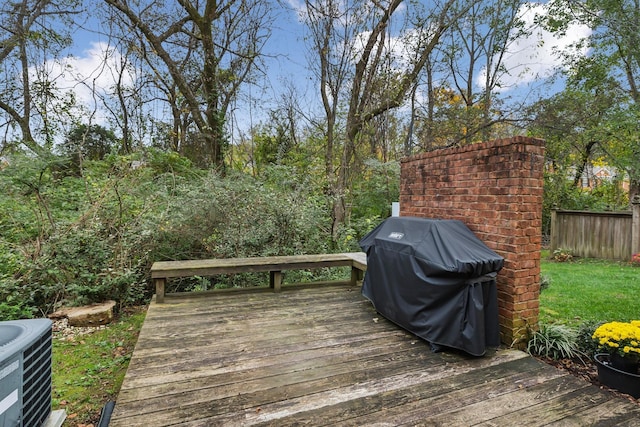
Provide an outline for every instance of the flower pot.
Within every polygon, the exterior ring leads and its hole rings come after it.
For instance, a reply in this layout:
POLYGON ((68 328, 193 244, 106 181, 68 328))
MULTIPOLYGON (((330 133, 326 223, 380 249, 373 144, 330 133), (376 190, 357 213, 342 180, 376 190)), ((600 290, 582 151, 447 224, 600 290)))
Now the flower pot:
POLYGON ((635 398, 640 398, 640 375, 628 372, 618 369, 611 364, 610 355, 608 354, 596 354, 594 358, 597 364, 598 378, 602 384, 615 389, 623 393, 629 394, 635 398))
POLYGON ((633 374, 638 374, 638 369, 640 362, 637 357, 624 357, 616 352, 610 354, 610 362, 613 367, 619 370, 627 372, 633 374))

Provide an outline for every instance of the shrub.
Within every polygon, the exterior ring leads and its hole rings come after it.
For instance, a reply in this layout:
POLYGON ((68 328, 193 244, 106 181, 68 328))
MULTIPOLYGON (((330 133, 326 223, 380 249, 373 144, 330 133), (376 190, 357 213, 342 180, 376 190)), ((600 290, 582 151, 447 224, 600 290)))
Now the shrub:
POLYGON ((543 220, 543 235, 549 235, 551 226, 551 210, 554 208, 580 210, 612 210, 627 209, 629 204, 628 193, 620 190, 620 181, 622 174, 615 180, 611 182, 600 182, 596 188, 587 190, 573 185, 570 177, 573 173, 572 169, 562 167, 558 169, 554 167, 552 172, 545 171, 544 178, 544 190, 542 220, 543 220))
POLYGON ((20 319, 27 318, 31 318, 33 315, 33 309, 28 307, 23 306, 21 303, 13 301, 15 302, 4 302, 0 303, 0 321, 20 319))
POLYGON ((3 242, 0 239, 0 302, 0 321, 32 317, 36 309, 34 306, 30 305, 29 301, 25 300, 24 295, 28 293, 28 289, 21 285, 16 277, 18 271, 20 271, 22 259, 3 242))
POLYGON ((533 332, 527 344, 527 352, 530 354, 544 357, 556 360, 566 358, 580 358, 585 355, 579 349, 577 343, 577 334, 575 330, 570 327, 558 324, 549 324, 551 325, 542 324, 538 331, 533 332))
POLYGON ((580 352, 586 355, 592 355, 596 353, 598 349, 598 345, 592 338, 595 331, 603 322, 599 321, 588 321, 584 322, 578 327, 576 335, 576 344, 580 352))
MULTIPOLYGON (((400 164, 396 161, 392 161, 387 163, 383 163, 373 159, 369 159, 364 162, 364 169, 360 177, 354 181, 352 208, 352 214, 353 218, 385 218, 391 215, 391 203, 399 200, 400 164)), ((364 236, 360 232, 359 237, 364 236)))
POLYGON ((571 250, 559 248, 554 250, 552 256, 555 261, 559 262, 563 262, 572 261, 574 257, 571 250))
POLYGON ((119 267, 114 262, 114 242, 98 230, 87 227, 59 233, 50 237, 43 246, 37 258, 25 261, 14 284, 14 288, 23 290, 18 298, 26 306, 36 307, 45 314, 56 309, 63 305, 79 305, 105 301, 111 299, 121 302, 125 301, 132 302, 129 287, 140 281, 140 272, 135 269, 119 267))
MULTIPOLYGON (((151 168, 133 170, 126 157, 111 156, 105 161, 86 163, 82 176, 50 177, 46 162, 18 159, 0 173, 0 189, 11 190, 0 193, 0 301, 4 301, 1 311, 4 318, 27 317, 46 314, 62 305, 78 305, 112 299, 125 304, 137 302, 146 297, 144 279, 148 268, 147 254, 149 248, 139 244, 156 228, 158 212, 165 206, 161 203, 153 204, 166 193, 161 179, 154 180, 151 168)), ((174 176, 173 183, 179 181, 179 177, 174 176)))
MULTIPOLYGON (((0 172, 0 197, 0 302, 0 315, 6 318, 45 314, 63 305, 77 305, 113 299, 122 305, 141 301, 149 297, 153 288, 148 273, 152 262, 163 260, 283 255, 327 252, 330 247, 330 218, 326 196, 319 193, 308 177, 288 168, 268 169, 265 182, 243 174, 230 174, 225 177, 193 168, 190 163, 176 154, 150 151, 141 166, 132 169, 130 157, 109 155, 102 161, 85 162, 82 175, 51 178, 45 164, 30 168, 16 167, 28 163, 26 159, 0 172)), ((176 290, 207 289, 214 287, 249 286, 265 281, 256 274, 217 277, 214 284, 207 278, 194 278, 176 281, 176 290)), ((335 271, 320 270, 316 272, 291 272, 287 280, 305 279, 310 275, 322 279, 333 279, 335 271)))
MULTIPOLYGON (((302 186, 284 191, 279 188, 243 175, 233 175, 224 179, 212 174, 199 181, 176 188, 175 196, 170 200, 168 210, 172 214, 163 216, 159 225, 160 232, 155 236, 156 242, 149 255, 152 260, 189 259, 198 258, 222 258, 322 253, 328 250, 329 228, 324 201, 307 192, 302 186)), ((182 290, 206 287, 252 286, 258 283, 260 275, 216 276, 216 283, 205 285, 201 279, 182 280, 182 290)))

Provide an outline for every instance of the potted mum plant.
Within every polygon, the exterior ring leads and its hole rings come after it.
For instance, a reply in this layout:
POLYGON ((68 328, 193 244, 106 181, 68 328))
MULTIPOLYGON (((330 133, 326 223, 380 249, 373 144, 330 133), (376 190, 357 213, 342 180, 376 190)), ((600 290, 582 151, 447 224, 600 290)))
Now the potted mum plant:
POLYGON ((640 319, 629 322, 611 322, 603 324, 596 329, 592 337, 596 343, 600 352, 594 356, 598 370, 598 377, 601 383, 638 398, 640 394, 640 376, 638 370, 640 363, 640 319))

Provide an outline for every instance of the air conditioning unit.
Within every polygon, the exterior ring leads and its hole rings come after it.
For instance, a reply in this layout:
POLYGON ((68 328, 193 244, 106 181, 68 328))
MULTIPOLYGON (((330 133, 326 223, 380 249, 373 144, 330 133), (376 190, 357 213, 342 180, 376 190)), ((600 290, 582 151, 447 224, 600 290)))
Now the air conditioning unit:
POLYGON ((31 319, 14 321, 0 322, 0 427, 40 427, 47 419, 51 411, 51 370, 52 348, 52 322, 47 319, 31 319))

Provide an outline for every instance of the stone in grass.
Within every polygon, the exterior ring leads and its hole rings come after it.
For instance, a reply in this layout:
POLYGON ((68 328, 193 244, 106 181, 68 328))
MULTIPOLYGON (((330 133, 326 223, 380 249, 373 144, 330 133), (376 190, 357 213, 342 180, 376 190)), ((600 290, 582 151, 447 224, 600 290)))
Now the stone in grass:
POLYGON ((81 327, 98 326, 110 323, 113 319, 113 310, 115 306, 115 301, 110 300, 100 304, 93 304, 88 306, 78 307, 64 308, 53 313, 48 317, 55 319, 68 318, 68 326, 81 327))

